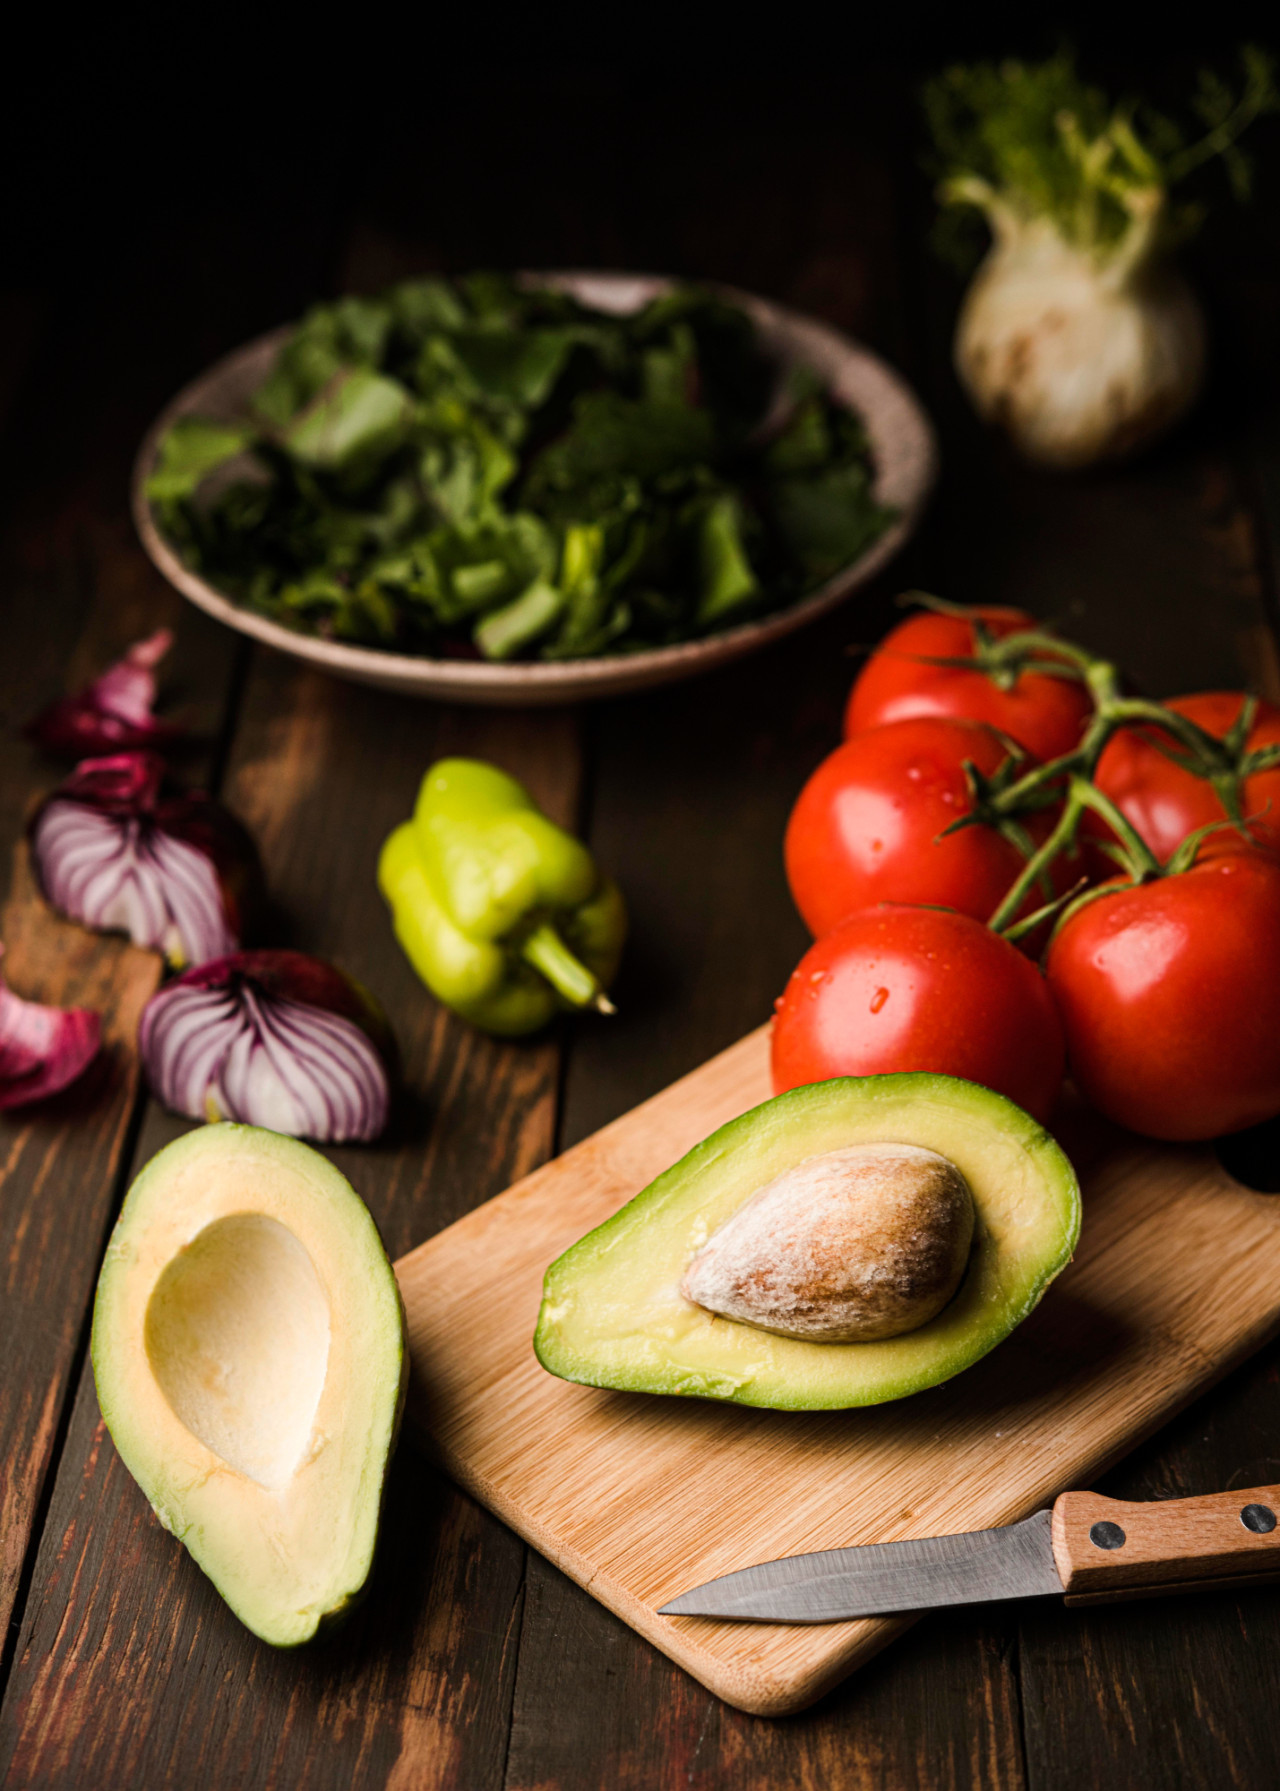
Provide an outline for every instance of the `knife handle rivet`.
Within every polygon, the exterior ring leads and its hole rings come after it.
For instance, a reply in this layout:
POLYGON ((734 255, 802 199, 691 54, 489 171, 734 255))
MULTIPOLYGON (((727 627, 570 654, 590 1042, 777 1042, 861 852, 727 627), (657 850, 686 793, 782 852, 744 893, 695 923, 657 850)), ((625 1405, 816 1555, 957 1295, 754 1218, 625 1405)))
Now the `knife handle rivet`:
POLYGON ((1277 1523, 1276 1513, 1268 1506, 1258 1503, 1252 1503, 1241 1509, 1240 1516, 1242 1524, 1253 1533, 1266 1534, 1275 1530, 1277 1523))
POLYGON ((1120 1525, 1109 1521, 1099 1521, 1092 1525, 1089 1532, 1089 1538, 1094 1545, 1102 1549, 1113 1550, 1124 1546, 1126 1539, 1126 1533, 1120 1525))

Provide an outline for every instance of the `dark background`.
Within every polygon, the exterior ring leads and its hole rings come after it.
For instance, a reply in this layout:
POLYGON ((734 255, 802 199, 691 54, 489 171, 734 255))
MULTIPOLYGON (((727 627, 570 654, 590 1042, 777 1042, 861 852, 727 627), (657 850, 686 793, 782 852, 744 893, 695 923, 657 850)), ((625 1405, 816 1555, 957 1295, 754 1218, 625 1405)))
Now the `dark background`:
MULTIPOLYGON (((121 326, 142 355, 158 335, 173 341, 175 372, 193 374, 212 353, 281 320, 303 295, 351 282, 349 220, 398 243, 394 266, 365 257, 357 283, 427 267, 615 265, 726 279, 770 293, 779 263, 813 261, 789 295, 868 335, 911 371, 921 337, 945 337, 961 282, 928 248, 932 209, 916 95, 923 76, 958 58, 1046 54, 1062 41, 1076 45, 1084 71, 1117 93, 1138 91, 1185 118, 1196 69, 1206 63, 1232 74, 1239 43, 1266 40, 1273 7, 1112 8, 848 7, 700 8, 569 6, 547 9, 434 8, 409 24, 386 8, 272 18, 234 9, 95 20, 75 29, 57 8, 28 13, 24 54, 12 56, 0 130, 7 174, 0 195, 2 326, 61 331, 71 377, 121 326), (881 275, 856 270, 860 212, 887 207, 864 187, 891 166, 896 189, 881 275), (177 341, 189 291, 213 281, 244 296, 240 312, 177 341), (85 287, 103 313, 128 312, 85 337, 85 287), (293 253, 293 274, 272 304, 262 264, 285 270, 293 253), (907 280, 887 278, 891 258, 911 271, 907 280), (921 330, 923 306, 939 320, 921 330)), ((1218 370, 1211 403, 1255 409, 1269 402, 1280 376, 1279 337, 1263 297, 1280 270, 1280 129, 1269 119, 1250 138, 1257 169, 1255 203, 1242 212, 1216 167, 1197 177, 1196 193, 1218 203, 1187 257, 1213 313, 1218 370)))
MULTIPOLYGON (((817 150, 851 144, 913 160, 920 142, 913 95, 922 76, 960 58, 1045 55, 1063 41, 1077 46, 1085 72, 1118 92, 1137 91, 1175 108, 1203 63, 1229 71, 1238 44, 1274 36, 1274 7, 1148 8, 855 7, 685 8, 666 6, 432 9, 408 24, 389 9, 352 9, 346 17, 284 20, 213 8, 194 18, 175 9, 73 29, 56 9, 28 10, 26 56, 12 60, 1 128, 7 170, 2 200, 10 278, 16 284, 101 277, 113 261, 182 239, 228 208, 251 220, 263 243, 300 213, 337 218, 354 208, 437 241, 450 266, 469 266, 506 250, 515 219, 532 256, 558 250, 574 200, 589 198, 601 243, 641 221, 664 268, 711 273, 716 244, 674 240, 680 223, 697 216, 699 174, 713 162, 720 178, 747 184, 761 176, 760 156, 784 137, 817 150)), ((1268 195, 1263 181, 1252 236, 1268 195)))
MULTIPOLYGON (((256 832, 296 944, 334 956, 383 996, 405 1051, 413 1114, 380 1146, 338 1155, 397 1254, 760 1023, 806 941, 782 879, 778 841, 796 790, 836 739, 852 641, 873 639, 909 584, 1059 615, 1156 693, 1252 680, 1280 699, 1264 609, 1273 606, 1280 496, 1280 120, 1258 128, 1256 202, 1240 211, 1211 171, 1214 212, 1186 259, 1212 314, 1215 376, 1195 416, 1139 462, 1062 479, 1024 467, 973 419, 949 368, 959 278, 930 251, 932 211, 914 95, 921 77, 955 57, 1049 51, 1065 26, 1089 75, 1175 108, 1202 61, 1227 69, 1240 39, 1265 37, 1270 10, 1214 7, 1194 22, 1097 7, 1060 18, 954 8, 941 26, 930 12, 784 6, 759 19, 660 7, 422 15, 415 30, 373 9, 276 21, 227 9, 82 22, 46 7, 8 59, 0 217, 0 607, 0 842, 6 855, 54 768, 17 740, 14 725, 162 621, 178 629, 165 695, 197 722, 190 775, 221 789, 256 832), (475 266, 620 266, 722 279, 778 298, 863 337, 909 375, 939 425, 944 476, 924 528, 886 580, 777 650, 702 680, 574 713, 523 717, 400 701, 314 676, 207 623, 146 567, 124 510, 130 459, 154 412, 212 358, 342 286, 475 266), (392 941, 368 866, 431 757, 458 749, 512 764, 620 877, 635 918, 614 1024, 509 1047, 482 1039, 429 1004, 392 941)), ((0 1205, 0 1487, 0 1594, 13 1608, 0 1642, 0 1781, 15 1787, 460 1785, 489 1791, 938 1787, 1275 1788, 1280 1608, 1267 1591, 1082 1613, 1011 1608, 936 1616, 800 1719, 762 1724, 723 1707, 405 1448, 395 1464, 379 1568, 366 1607, 327 1650, 282 1657, 256 1646, 149 1513, 102 1431, 86 1361, 86 1319, 107 1230, 128 1179, 177 1128, 139 1089, 124 1027, 108 1078, 6 1139, 0 1205)), ((1102 1490, 1145 1499, 1280 1481, 1280 1356, 1273 1344, 1109 1475, 1102 1490)), ((18 931, 5 930, 15 985, 40 998, 128 1010, 152 963, 66 928, 43 987, 18 931)), ((5 916, 49 926, 19 872, 5 916)))

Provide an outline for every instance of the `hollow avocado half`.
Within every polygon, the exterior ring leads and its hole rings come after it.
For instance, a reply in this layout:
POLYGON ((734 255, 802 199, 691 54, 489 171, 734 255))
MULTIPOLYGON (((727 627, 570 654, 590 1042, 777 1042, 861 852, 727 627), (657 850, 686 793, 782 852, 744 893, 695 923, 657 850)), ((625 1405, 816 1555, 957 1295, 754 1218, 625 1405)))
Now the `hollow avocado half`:
POLYGON ((845 1408, 891 1401, 946 1381, 985 1355, 1025 1318, 1072 1255, 1081 1227, 1079 1188, 1071 1163, 1050 1135, 1030 1116, 998 1093, 963 1080, 929 1072, 831 1080, 790 1090, 721 1127, 554 1262, 547 1271, 534 1346, 541 1365, 560 1378, 601 1387, 732 1401, 746 1405, 799 1410, 845 1408), (967 1270, 954 1297, 934 1319, 915 1330, 876 1342, 804 1342, 711 1314, 682 1296, 679 1283, 693 1255, 754 1193, 803 1160, 858 1143, 910 1143, 937 1152, 960 1168, 973 1194, 975 1226, 967 1270))
POLYGON ((106 1252, 93 1312, 92 1357, 100 1409, 117 1449, 163 1525, 180 1539, 242 1623, 278 1647, 303 1643, 342 1613, 363 1588, 371 1569, 386 1472, 398 1430, 407 1372, 403 1314, 395 1277, 369 1212, 344 1177, 320 1153, 290 1138, 247 1125, 214 1124, 187 1134, 154 1156, 132 1184, 106 1252))

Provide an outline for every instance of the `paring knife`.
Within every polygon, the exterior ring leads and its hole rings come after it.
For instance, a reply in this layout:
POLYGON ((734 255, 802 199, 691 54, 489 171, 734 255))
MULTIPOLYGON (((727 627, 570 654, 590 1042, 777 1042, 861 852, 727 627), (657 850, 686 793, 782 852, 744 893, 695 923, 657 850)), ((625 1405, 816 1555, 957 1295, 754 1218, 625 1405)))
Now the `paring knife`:
POLYGON ((814 1624, 957 1604, 1059 1594, 1071 1605, 1159 1595, 1280 1578, 1280 1484, 1239 1492, 1145 1503, 1121 1502, 1085 1491, 1063 1493, 1052 1507, 1013 1525, 952 1535, 836 1549, 778 1559, 732 1572, 689 1590, 660 1608, 659 1615, 814 1624))

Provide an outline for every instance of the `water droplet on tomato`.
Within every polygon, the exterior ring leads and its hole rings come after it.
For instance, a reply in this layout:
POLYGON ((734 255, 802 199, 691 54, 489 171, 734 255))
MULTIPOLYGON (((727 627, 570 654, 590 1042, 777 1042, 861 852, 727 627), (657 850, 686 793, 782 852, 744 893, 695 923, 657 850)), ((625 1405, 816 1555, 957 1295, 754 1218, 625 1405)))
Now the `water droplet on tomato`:
POLYGON ((880 987, 875 992, 870 1003, 870 1010, 873 1014, 879 1013, 889 998, 890 991, 884 987, 880 987))

